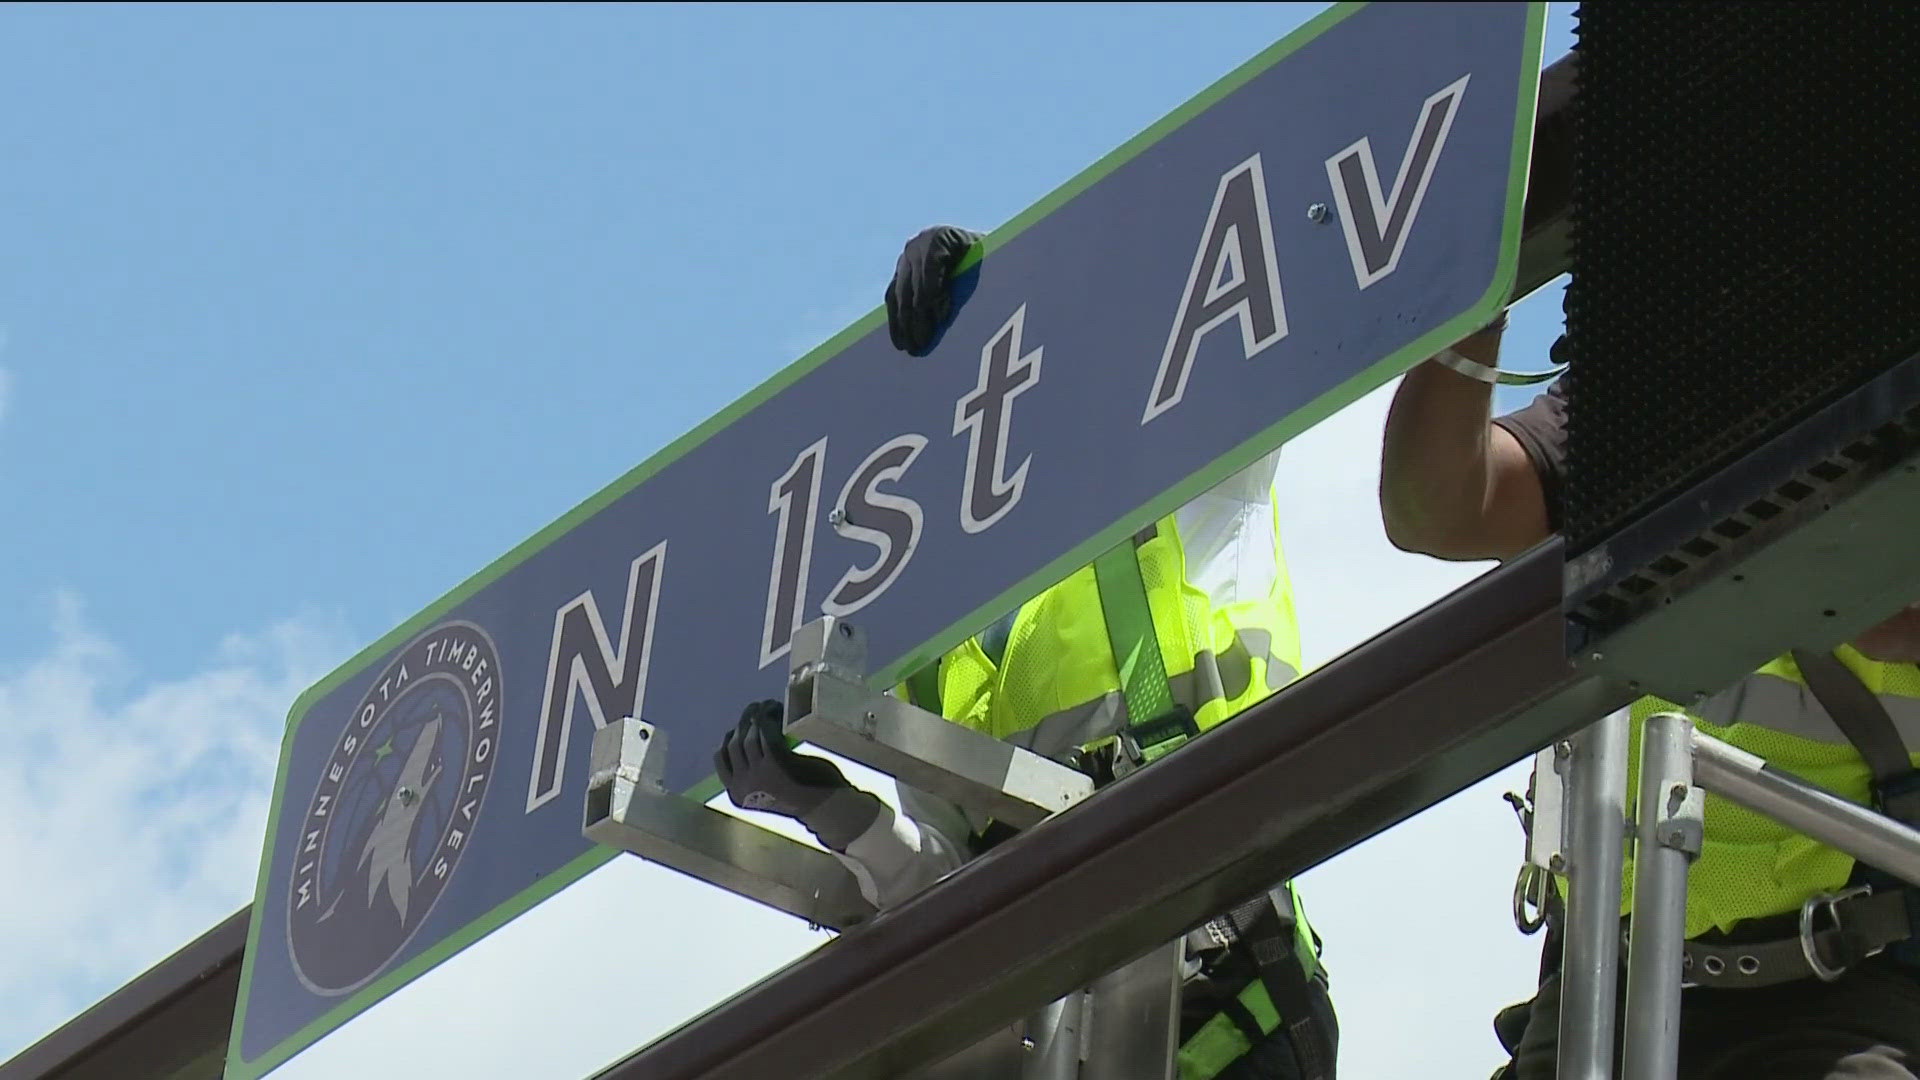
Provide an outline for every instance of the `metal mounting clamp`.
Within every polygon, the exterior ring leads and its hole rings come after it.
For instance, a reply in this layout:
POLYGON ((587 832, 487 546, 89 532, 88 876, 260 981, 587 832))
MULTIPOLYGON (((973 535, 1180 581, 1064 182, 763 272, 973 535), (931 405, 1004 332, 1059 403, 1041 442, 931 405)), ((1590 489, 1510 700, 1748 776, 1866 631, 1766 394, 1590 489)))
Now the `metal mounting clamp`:
POLYGON ((874 916, 876 909, 866 900, 850 870, 831 854, 666 790, 663 783, 667 733, 644 721, 628 717, 597 731, 592 742, 583 832, 595 842, 621 849, 830 929, 843 930, 874 916))
POLYGON ((866 646, 864 634, 852 624, 827 616, 801 626, 792 639, 784 728, 786 733, 888 774, 909 785, 1016 828, 1027 828, 1089 796, 1095 787, 1089 775, 1013 744, 996 739, 868 687, 865 680, 866 646))

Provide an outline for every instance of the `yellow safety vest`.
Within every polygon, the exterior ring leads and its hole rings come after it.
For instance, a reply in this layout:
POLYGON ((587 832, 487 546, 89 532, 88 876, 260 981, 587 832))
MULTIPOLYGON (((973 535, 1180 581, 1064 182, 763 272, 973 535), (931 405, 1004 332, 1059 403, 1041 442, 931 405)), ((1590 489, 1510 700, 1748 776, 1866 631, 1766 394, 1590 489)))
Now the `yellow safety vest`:
MULTIPOLYGON (((977 636, 942 656, 935 673, 936 694, 914 694, 915 679, 895 689, 897 694, 966 726, 1049 757, 1110 738, 1130 723, 1095 569, 1090 564, 1019 607, 995 659, 977 636)), ((1132 540, 1173 702, 1188 709, 1203 732, 1292 682, 1301 672, 1298 628, 1276 520, 1273 532, 1276 575, 1267 597, 1219 606, 1189 581, 1176 516, 1169 515, 1132 540)), ((1178 1052, 1180 1080, 1208 1080, 1249 1049, 1252 1041, 1223 1014, 1206 1023, 1178 1052)), ((1260 979, 1253 980, 1238 997, 1263 1032, 1270 1032, 1281 1022, 1260 979)), ((1296 951, 1309 975, 1317 969, 1311 930, 1295 890, 1296 951)))
MULTIPOLYGON (((1647 717, 1662 711, 1685 711, 1702 731, 1758 755, 1773 766, 1863 805, 1870 804, 1871 771, 1807 686, 1791 656, 1781 656, 1723 692, 1689 709, 1649 696, 1631 706, 1628 792, 1637 792, 1642 724, 1647 717)), ((1743 920, 1797 911, 1808 898, 1844 887, 1854 868, 1853 858, 1709 792, 1704 800, 1704 844, 1689 873, 1685 934, 1690 938, 1711 929, 1726 931, 1743 920)), ((1874 662, 1844 645, 1834 653, 1884 704, 1908 747, 1920 746, 1920 666, 1874 662)), ((1633 863, 1629 856, 1624 877, 1622 914, 1631 906, 1633 863)))
MULTIPOLYGON (((996 663, 976 636, 942 656, 938 669, 938 703, 919 703, 963 725, 1049 756, 1111 736, 1129 722, 1093 567, 1088 565, 1019 607, 1007 632, 1004 653, 996 663)), ((1200 730, 1206 730, 1295 680, 1301 669, 1299 637, 1289 582, 1275 527, 1276 576, 1269 595, 1258 600, 1215 606, 1205 592, 1189 583, 1175 517, 1170 515, 1135 539, 1134 549, 1173 699, 1191 711, 1200 730)))

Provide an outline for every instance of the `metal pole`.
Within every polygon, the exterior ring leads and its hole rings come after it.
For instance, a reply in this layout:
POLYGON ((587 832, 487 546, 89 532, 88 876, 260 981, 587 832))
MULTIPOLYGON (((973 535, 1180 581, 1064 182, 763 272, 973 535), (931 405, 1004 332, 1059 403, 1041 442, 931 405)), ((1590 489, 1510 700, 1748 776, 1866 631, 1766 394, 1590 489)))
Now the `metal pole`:
POLYGON ((1693 736, 1697 781, 1700 786, 1915 885, 1920 885, 1920 831, 1777 770, 1758 757, 1698 731, 1693 736))
POLYGON ((1081 989, 1053 1002, 1031 1017, 1028 1022, 1027 1053, 1020 1075, 1021 1080, 1076 1080, 1080 1072, 1085 993, 1081 989))
POLYGON ((1562 1001, 1559 1018, 1557 1076, 1562 1080, 1612 1080, 1619 971, 1619 922, 1625 836, 1628 739, 1628 712, 1623 709, 1608 715, 1574 737, 1568 780, 1568 837, 1565 872, 1568 883, 1562 957, 1562 1001))
POLYGON ((1660 713, 1649 718, 1643 728, 1636 822, 1635 864, 1623 1059, 1625 1080, 1672 1080, 1677 1073, 1685 924, 1685 905, 1689 864, 1701 849, 1703 792, 1692 783, 1692 723, 1680 713, 1660 713))
POLYGON ((1179 1038, 1184 948, 1182 940, 1178 939, 1145 956, 1094 981, 1086 991, 1083 1024, 1087 1036, 1082 1074, 1083 1080, 1172 1080, 1176 1075, 1179 1038))

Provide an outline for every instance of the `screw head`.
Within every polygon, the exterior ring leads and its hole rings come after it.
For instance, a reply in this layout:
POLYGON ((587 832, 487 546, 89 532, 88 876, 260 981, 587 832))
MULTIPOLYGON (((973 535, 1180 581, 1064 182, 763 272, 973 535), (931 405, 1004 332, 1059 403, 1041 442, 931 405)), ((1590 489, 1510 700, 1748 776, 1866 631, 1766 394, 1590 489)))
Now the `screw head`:
POLYGON ((402 786, 398 788, 396 793, 400 801, 403 806, 411 806, 417 800, 418 796, 416 792, 411 788, 407 786, 402 786))
POLYGON ((1556 853, 1550 856, 1548 862, 1548 868, 1550 872, 1557 874, 1564 874, 1566 871, 1566 860, 1562 854, 1556 853))
POLYGON ((1036 1045, 1035 1040, 1029 1036, 1022 1037, 1022 1046, 1024 1050, 1032 1051, 1036 1045))
POLYGON ((1685 844, 1685 835, 1680 831, 1676 830, 1669 833, 1666 838, 1668 844, 1677 847, 1685 844))
POLYGON ((844 524, 847 520, 847 516, 844 508, 836 507, 828 513, 828 521, 831 526, 838 527, 844 524))
POLYGON ((1328 219, 1329 209, 1325 203, 1316 202, 1309 205, 1306 211, 1307 218, 1314 223, 1323 223, 1328 219))

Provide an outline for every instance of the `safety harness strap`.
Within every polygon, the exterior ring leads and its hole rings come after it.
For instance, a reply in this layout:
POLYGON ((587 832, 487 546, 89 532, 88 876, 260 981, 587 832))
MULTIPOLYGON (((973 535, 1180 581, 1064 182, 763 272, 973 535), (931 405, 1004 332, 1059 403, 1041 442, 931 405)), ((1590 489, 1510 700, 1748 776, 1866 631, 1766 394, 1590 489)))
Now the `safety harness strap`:
POLYGON ((1263 985, 1254 979, 1178 1049, 1176 1059, 1179 1080, 1211 1080, 1244 1055, 1278 1025, 1278 1018, 1263 985))
POLYGON ((1173 711, 1174 701, 1136 551, 1136 542, 1118 544, 1093 562, 1097 590, 1131 728, 1151 724, 1173 711))
POLYGON ((1248 1013, 1223 1005, 1224 1023, 1218 1018, 1199 1029, 1180 1049, 1181 1080, 1208 1080, 1275 1029, 1285 1028, 1303 1080, 1324 1080, 1332 1076, 1336 1050, 1334 1035, 1321 1020, 1311 988, 1320 966, 1300 919, 1290 882, 1239 906, 1188 935, 1189 952, 1236 946, 1254 961, 1256 976, 1235 999, 1248 1013), (1257 1018, 1259 1030, 1247 1031, 1246 1019, 1257 1018))
MULTIPOLYGON (((1302 1080, 1324 1080, 1331 1075, 1335 1050, 1331 1034, 1318 1019, 1310 986, 1319 965, 1300 918, 1290 882, 1208 923, 1214 946, 1240 943, 1254 959, 1259 975, 1179 1049, 1181 1080, 1209 1080, 1272 1031, 1284 1025, 1301 1067, 1302 1080)), ((1093 564, 1095 582, 1128 719, 1122 738, 1141 765, 1160 756, 1199 732, 1191 713, 1175 704, 1136 548, 1156 534, 1150 528, 1101 555, 1093 564)), ((928 666, 908 679, 908 695, 920 708, 940 709, 936 664, 928 666)), ((1010 616, 980 638, 995 663, 1001 662, 1012 621, 1010 616)), ((975 840, 983 851, 1016 832, 995 820, 975 840)))
MULTIPOLYGON (((1871 792, 1876 809, 1907 825, 1920 824, 1920 771, 1914 770, 1909 751, 1885 705, 1869 687, 1831 652, 1795 648, 1790 653, 1808 689, 1867 764, 1872 777, 1871 792)), ((1840 921, 1837 908, 1828 903, 1836 918, 1835 932, 1844 934, 1850 960, 1887 947, 1903 965, 1920 967, 1920 904, 1915 889, 1881 869, 1857 860, 1853 879, 1868 897, 1848 897, 1855 900, 1887 898, 1888 913, 1903 917, 1880 920, 1880 934, 1863 937, 1864 926, 1857 918, 1851 927, 1840 921)), ((1815 944, 1808 939, 1805 913, 1800 935, 1805 961, 1816 973, 1820 971, 1815 944)))
POLYGON ((1865 761, 1873 777, 1873 793, 1881 811, 1909 825, 1920 822, 1920 789, 1908 750, 1883 702, 1831 652, 1794 649, 1791 654, 1810 692, 1865 761))
MULTIPOLYGON (((1155 535, 1150 529, 1102 554, 1092 566, 1128 717, 1125 739, 1144 765, 1198 733, 1193 716, 1175 705, 1136 551, 1139 544, 1155 535)), ((1285 1025, 1301 1066, 1303 1080, 1321 1080, 1330 1075, 1334 1055, 1330 1036, 1317 1021, 1309 985, 1317 965, 1303 946, 1290 883, 1284 885, 1235 909, 1212 924, 1217 935, 1239 939, 1254 958, 1276 1026, 1285 1025)), ((1225 1010, 1235 1032, 1245 1038, 1244 1024, 1254 1014, 1225 1010)))
POLYGON ((1245 939, 1258 965, 1259 977, 1292 1043, 1303 1080, 1324 1080, 1332 1074, 1334 1052, 1330 1035, 1318 1021, 1310 991, 1312 970, 1306 966, 1297 946, 1300 935, 1293 908, 1290 884, 1276 891, 1246 932, 1245 939))

